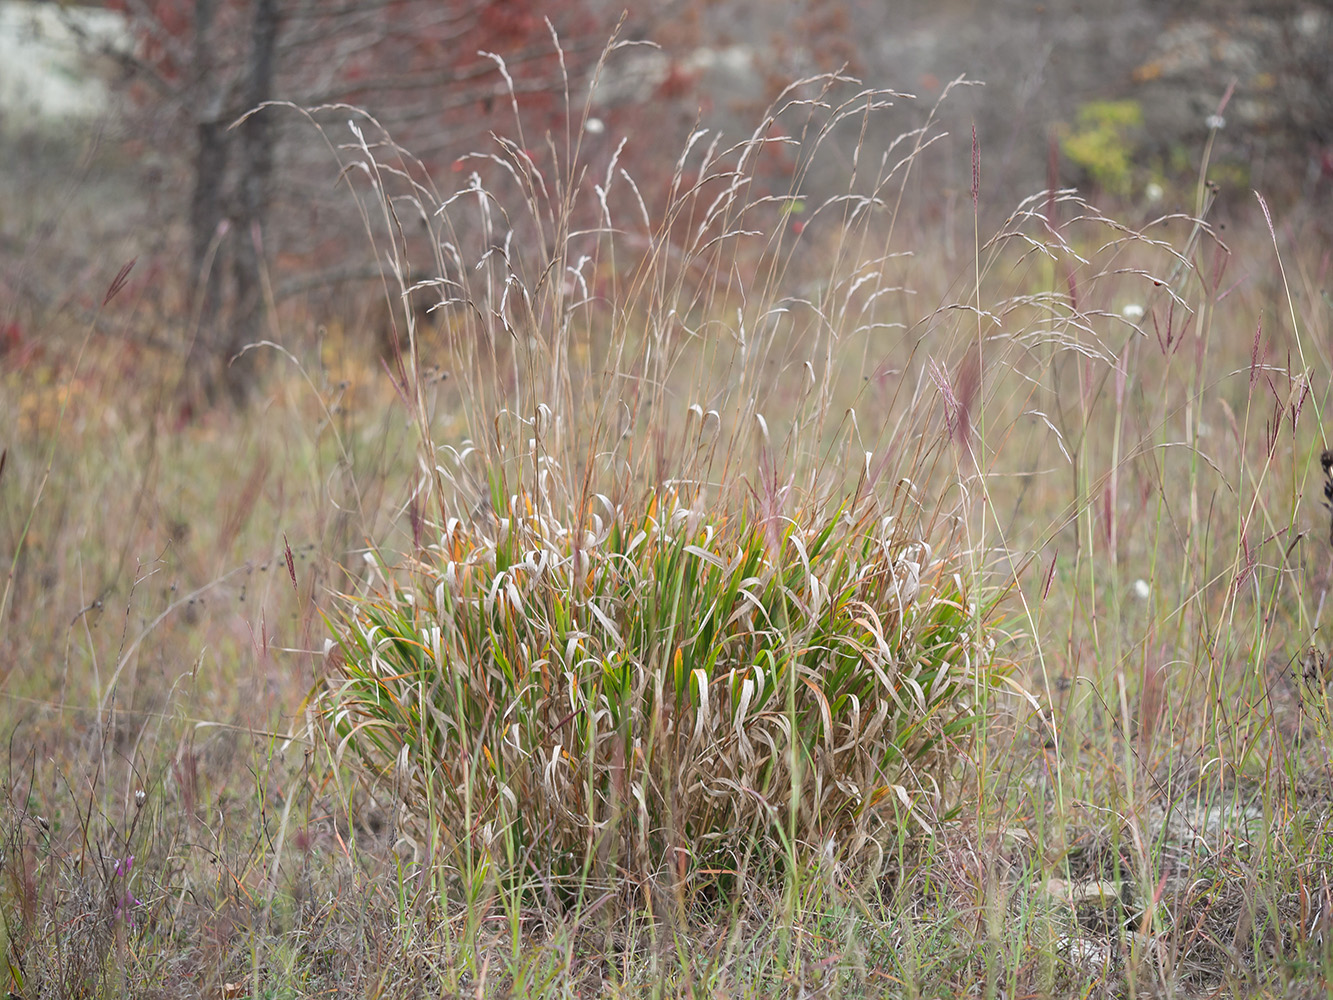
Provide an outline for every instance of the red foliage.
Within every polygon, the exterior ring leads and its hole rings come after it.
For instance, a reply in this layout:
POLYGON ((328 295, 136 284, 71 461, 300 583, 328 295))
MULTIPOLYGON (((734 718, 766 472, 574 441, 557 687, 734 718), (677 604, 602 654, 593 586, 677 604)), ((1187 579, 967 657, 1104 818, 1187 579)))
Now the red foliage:
POLYGON ((673 100, 681 98, 690 92, 696 84, 698 74, 685 69, 677 62, 673 61, 666 75, 657 88, 659 96, 668 100, 673 100))
MULTIPOLYGON (((540 108, 547 117, 557 109, 554 98, 562 93, 561 61, 552 44, 550 22, 561 39, 567 70, 576 80, 592 66, 616 22, 595 0, 373 0, 364 3, 331 5, 321 0, 289 0, 279 4, 280 22, 276 97, 299 104, 347 103, 362 106, 391 128, 397 140, 411 147, 411 134, 477 122, 478 113, 504 113, 509 103, 497 101, 505 86, 491 52, 504 59, 526 113, 540 108), (396 119, 412 122, 408 130, 395 127, 396 119)), ((203 86, 213 91, 195 102, 196 106, 224 92, 236 101, 249 47, 249 0, 217 0, 206 44, 217 81, 197 81, 199 67, 194 66, 196 0, 108 0, 107 7, 126 13, 137 40, 136 58, 142 70, 156 78, 157 87, 134 87, 132 92, 141 103, 158 102, 171 91, 203 86)), ((238 116, 247 108, 227 107, 224 111, 238 116)))
POLYGON ((16 321, 11 321, 0 327, 0 360, 8 370, 17 371, 21 370, 42 357, 43 352, 39 343, 25 333, 24 328, 16 321))
POLYGON ((124 14, 137 29, 138 47, 137 56, 139 60, 150 66, 167 82, 179 82, 184 75, 179 43, 188 40, 192 32, 193 6, 188 0, 149 0, 141 5, 132 5, 124 0, 106 0, 105 6, 110 10, 124 14), (151 14, 151 21, 139 16, 144 9, 151 14))
MULTIPOLYGON (((562 159, 575 151, 597 176, 614 163, 635 178, 650 205, 665 183, 696 110, 687 98, 674 121, 669 103, 691 93, 695 75, 676 69, 657 87, 605 86, 601 105, 586 108, 590 78, 621 18, 621 6, 599 0, 275 0, 278 20, 273 46, 273 74, 258 98, 250 97, 262 0, 213 0, 205 36, 196 38, 196 13, 210 6, 197 0, 108 0, 129 17, 139 72, 124 84, 141 113, 135 132, 148 148, 173 155, 165 169, 175 175, 174 188, 189 197, 168 207, 189 217, 189 283, 203 301, 242 301, 232 263, 238 240, 223 233, 262 233, 263 253, 279 284, 293 271, 355 274, 369 247, 350 233, 357 224, 350 204, 332 182, 339 176, 324 138, 335 144, 351 141, 346 121, 356 120, 377 161, 389 165, 385 176, 412 194, 416 183, 448 195, 474 170, 501 196, 522 176, 553 197, 574 173, 562 159), (267 99, 310 109, 350 104, 367 112, 384 131, 341 108, 320 112, 323 139, 301 115, 263 111, 265 129, 227 128, 259 102, 267 99), (512 174, 490 157, 500 151, 493 135, 510 138, 529 160, 512 174), (563 141, 587 114, 599 126, 581 141, 563 141), (244 221, 249 192, 267 191, 256 218, 244 221), (216 285, 217 296, 203 293, 203 274, 216 285), (405 164, 386 143, 386 137, 408 154, 405 164), (645 105, 652 106, 653 124, 645 128, 645 105)), ((412 256, 429 260, 430 237, 414 223, 393 235, 414 245, 412 256)), ((655 22, 651 14, 637 16, 635 38, 649 33, 655 22)), ((689 44, 679 23, 671 24, 677 44, 689 44)), ((342 177, 356 187, 365 175, 353 171, 342 177)), ((627 49, 612 60, 632 59, 640 50, 627 49)), ((633 200, 627 184, 614 197, 633 200)), ((589 197, 579 207, 598 211, 589 197)))

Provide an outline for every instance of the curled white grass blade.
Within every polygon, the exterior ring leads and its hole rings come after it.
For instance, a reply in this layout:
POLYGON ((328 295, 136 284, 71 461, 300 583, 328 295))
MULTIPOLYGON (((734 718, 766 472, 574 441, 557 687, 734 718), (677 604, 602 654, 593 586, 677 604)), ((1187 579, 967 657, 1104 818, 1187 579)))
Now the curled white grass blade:
POLYGON ((701 432, 701 442, 705 444, 710 443, 716 437, 719 430, 721 421, 718 411, 714 409, 709 409, 705 414, 701 432))
POLYGON ((550 758, 543 767, 543 782, 548 793, 553 799, 558 795, 555 782, 555 773, 564 746, 558 742, 552 749, 550 758))
POLYGON ((493 580, 489 589, 483 600, 483 606, 486 616, 491 615, 494 611, 496 600, 505 584, 505 573, 497 573, 493 580))
POLYGON ((754 701, 757 703, 762 702, 766 689, 766 677, 762 668, 757 663, 753 668, 755 676, 754 681, 754 701))
MULTIPOLYGON (((872 608, 864 607, 863 609, 869 617, 858 617, 853 620, 867 630, 875 641, 877 649, 881 657, 891 665, 896 665, 894 655, 885 638, 877 616, 872 608)), ((863 654, 883 686, 887 689, 892 690, 893 684, 890 678, 881 666, 880 659, 863 654)))
POLYGON ((767 446, 770 442, 770 436, 767 422, 762 413, 756 411, 754 416, 759 428, 763 442, 767 446))
POLYGON ((515 614, 521 614, 523 611, 523 603, 518 589, 506 573, 505 592, 507 599, 507 605, 506 609, 515 614))
POLYGON ((848 704, 850 708, 850 717, 846 724, 847 740, 836 748, 834 752, 838 754, 855 749, 860 745, 858 739, 861 729, 861 703, 859 697, 854 693, 848 695, 848 704))
POLYGON ((1042 711, 1041 705, 1037 698, 1016 680, 1006 675, 1001 675, 1000 680, 1022 698, 1035 710, 1041 715, 1042 711))
POLYGON ((597 602, 590 600, 587 605, 598 622, 610 637, 618 649, 624 649, 625 645, 618 629, 613 621, 602 611, 597 602))
POLYGON ((923 714, 927 712, 927 701, 923 690, 914 677, 900 673, 899 677, 904 686, 909 689, 913 697, 915 704, 914 706, 917 712, 923 714))
POLYGON ((754 679, 746 677, 741 684, 740 699, 733 720, 733 727, 743 761, 747 763, 753 758, 753 752, 752 745, 745 732, 745 721, 754 693, 754 679))
POLYGON ((909 815, 919 824, 928 836, 933 836, 934 831, 928 823, 922 818, 914 807, 906 788, 894 783, 891 788, 899 800, 907 810, 909 815))
POLYGON ((727 563, 715 553, 708 550, 692 544, 689 544, 684 547, 685 552, 718 569, 726 572, 728 568, 727 563))
POLYGON ((696 711, 696 716, 693 739, 697 741, 701 738, 706 728, 711 731, 712 723, 709 699, 709 678, 707 672, 702 668, 696 668, 691 672, 697 686, 699 702, 696 711))

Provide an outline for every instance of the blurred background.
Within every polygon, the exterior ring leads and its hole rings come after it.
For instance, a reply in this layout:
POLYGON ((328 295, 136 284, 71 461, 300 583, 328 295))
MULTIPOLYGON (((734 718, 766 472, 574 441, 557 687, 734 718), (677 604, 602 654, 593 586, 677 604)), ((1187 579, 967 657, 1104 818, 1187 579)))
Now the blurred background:
MULTIPOLYGON (((98 318, 100 333, 189 361, 181 412, 186 419, 223 400, 244 402, 254 382, 249 357, 225 366, 241 345, 273 334, 269 309, 285 310, 284 339, 333 323, 368 343, 385 334, 383 270, 330 146, 353 141, 346 104, 365 110, 382 129, 361 120, 372 143, 391 135, 444 195, 491 169, 492 133, 521 137, 535 161, 567 156, 571 139, 594 172, 617 158, 650 203, 660 203, 679 152, 696 124, 738 143, 761 127, 765 111, 791 81, 834 70, 903 95, 861 135, 845 128, 827 138, 837 152, 801 182, 801 193, 816 199, 845 184, 858 142, 863 164, 883 153, 893 138, 930 120, 950 135, 930 150, 909 203, 922 237, 937 236, 947 252, 971 243, 972 126, 980 143, 982 216, 998 224, 1021 199, 1050 185, 1074 186, 1132 222, 1174 211, 1194 211, 1200 158, 1208 147, 1216 222, 1255 211, 1254 188, 1282 213, 1299 205, 1311 235, 1324 240, 1333 169, 1333 16, 1326 6, 1285 0, 1131 0, 1111 5, 1080 0, 705 2, 694 0, 624 6, 621 0, 363 0, 123 0, 97 5, 6 0, 0 10, 0 363, 10 370, 34 363, 55 316, 86 322, 119 266, 137 258, 130 286, 133 315, 109 309, 98 318), (267 101, 290 102, 233 125, 246 110, 267 101), (652 45, 625 45, 601 59, 610 38, 652 45)), ((795 158, 775 128, 770 156, 755 181, 787 194, 795 158)))

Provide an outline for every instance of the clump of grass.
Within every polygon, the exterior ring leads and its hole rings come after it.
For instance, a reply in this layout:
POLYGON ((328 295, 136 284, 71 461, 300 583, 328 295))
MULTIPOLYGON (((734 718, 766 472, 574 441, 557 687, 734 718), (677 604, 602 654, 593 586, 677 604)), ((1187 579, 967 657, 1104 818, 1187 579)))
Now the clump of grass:
POLYGON ((394 782, 422 841, 441 840, 450 856, 482 858, 544 878, 638 877, 741 869, 757 849, 764 856, 830 854, 880 863, 886 828, 935 812, 956 746, 975 720, 975 694, 997 680, 989 629, 996 608, 981 608, 959 565, 956 542, 942 532, 936 547, 903 527, 873 499, 766 521, 745 510, 731 519, 686 506, 677 495, 656 494, 630 510, 607 503, 590 530, 561 523, 521 494, 510 499, 506 516, 476 526, 452 519, 431 551, 402 574, 404 582, 347 605, 338 629, 341 655, 326 707, 338 742, 375 773, 394 782))

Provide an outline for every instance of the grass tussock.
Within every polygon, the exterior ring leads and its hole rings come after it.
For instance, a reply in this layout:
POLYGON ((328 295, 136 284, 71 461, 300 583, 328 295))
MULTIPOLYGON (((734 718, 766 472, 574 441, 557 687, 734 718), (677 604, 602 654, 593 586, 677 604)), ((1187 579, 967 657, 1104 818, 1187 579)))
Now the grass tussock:
POLYGON ((301 341, 299 315, 278 317, 291 341, 267 350, 264 406, 188 422, 171 403, 180 361, 109 337, 114 302, 89 323, 53 317, 50 338, 70 348, 4 362, 0 526, 4 557, 0 677, 8 746, 0 911, 11 993, 28 996, 584 995, 1327 996, 1333 959, 1326 598, 1333 570, 1320 476, 1331 355, 1327 251, 1299 216, 1273 220, 1262 203, 1209 185, 1207 154, 1178 194, 1191 211, 1122 221, 1073 191, 1050 190, 1002 208, 989 236, 983 185, 967 221, 935 213, 938 178, 961 156, 977 186, 984 152, 944 137, 947 100, 876 155, 860 146, 838 195, 810 196, 832 137, 908 101, 835 75, 795 83, 747 141, 696 133, 662 185, 634 180, 573 121, 568 137, 497 139, 447 192, 363 118, 329 133, 401 309, 385 366, 338 328, 301 341), (775 191, 764 158, 780 146, 791 186, 775 191))
POLYGON ((822 850, 839 859, 884 862, 885 827, 908 822, 913 810, 941 813, 944 780, 976 719, 976 699, 995 685, 990 611, 978 610, 949 556, 935 557, 927 541, 904 541, 890 517, 840 508, 808 518, 715 525, 674 498, 651 498, 644 512, 631 515, 608 506, 595 531, 573 532, 516 497, 510 514, 481 532, 454 521, 410 577, 411 585, 352 603, 344 615, 325 709, 337 741, 399 793, 417 838, 447 857, 530 872, 548 886, 561 881, 610 887, 634 880, 737 872, 755 861, 794 853, 806 864, 822 850))

